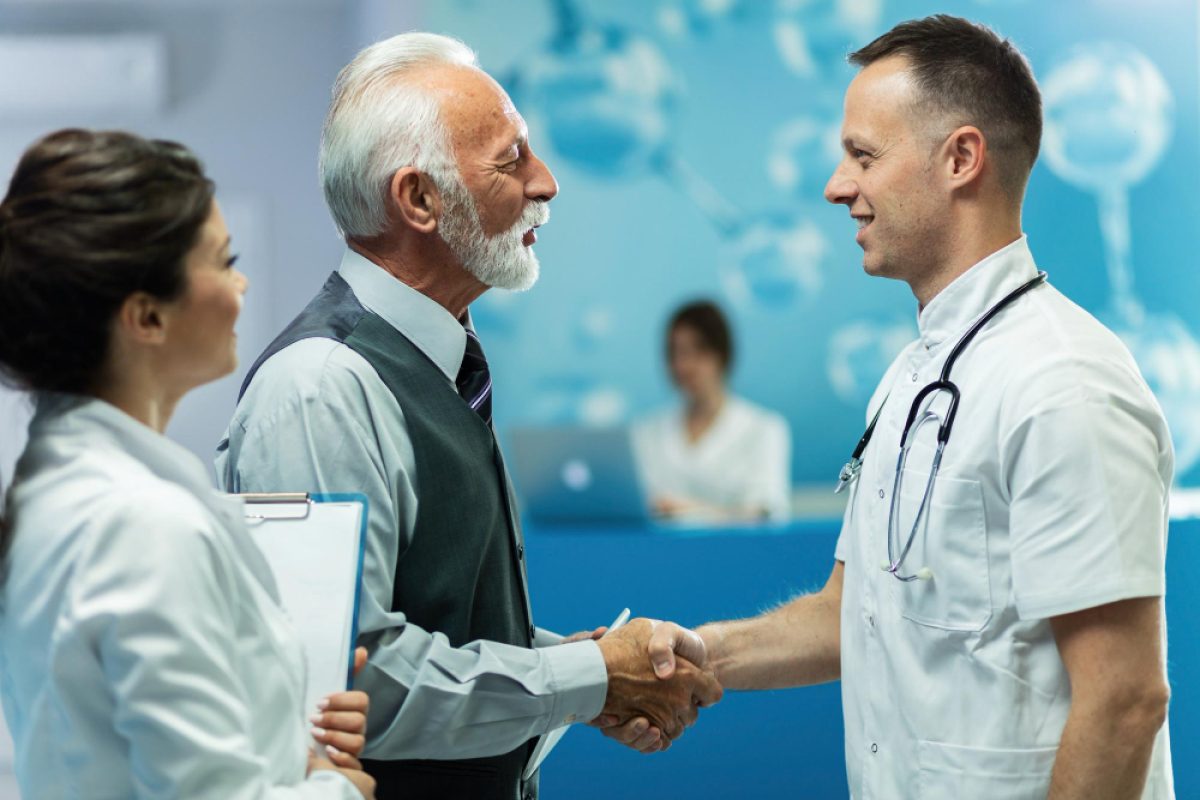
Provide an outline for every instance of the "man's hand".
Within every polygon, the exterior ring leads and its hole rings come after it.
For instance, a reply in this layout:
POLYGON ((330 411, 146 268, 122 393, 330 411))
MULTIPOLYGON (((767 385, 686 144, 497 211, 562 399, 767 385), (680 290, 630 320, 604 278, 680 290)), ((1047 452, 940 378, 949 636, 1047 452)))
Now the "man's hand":
POLYGON ((722 689, 711 672, 702 666, 705 660, 703 645, 695 635, 668 623, 656 623, 646 619, 637 619, 597 641, 605 660, 609 678, 608 694, 599 723, 610 722, 615 724, 604 726, 605 734, 645 752, 664 748, 697 719, 699 707, 713 705, 721 699, 722 689), (655 628, 669 625, 679 646, 679 656, 669 677, 661 679, 651 664, 648 649, 655 628), (700 662, 700 667, 685 657, 689 654, 700 662))
POLYGON ((590 631, 581 631, 568 636, 564 637, 561 644, 565 644, 589 640, 598 640, 606 634, 608 630, 608 626, 602 626, 590 631))

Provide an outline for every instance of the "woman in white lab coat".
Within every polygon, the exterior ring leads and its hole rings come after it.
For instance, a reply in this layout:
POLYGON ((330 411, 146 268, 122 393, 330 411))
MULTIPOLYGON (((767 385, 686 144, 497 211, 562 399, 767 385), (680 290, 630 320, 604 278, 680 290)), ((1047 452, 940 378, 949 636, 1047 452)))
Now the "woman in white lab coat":
POLYGON ((225 225, 198 160, 180 145, 117 132, 59 131, 36 142, 21 158, 0 208, 0 375, 35 393, 36 411, 0 524, 4 556, 0 585, 0 696, 14 740, 16 774, 26 798, 100 797, 209 798, 371 798, 374 785, 357 763, 365 726, 366 696, 356 691, 332 695, 322 709, 303 709, 303 653, 281 609, 268 565, 247 536, 238 502, 215 494, 202 462, 162 434, 180 397, 192 388, 230 373, 236 364, 234 327, 247 281, 234 268, 225 225), (315 737, 327 746, 320 758, 309 751, 315 737))
POLYGON ((641 476, 655 511, 662 516, 712 522, 787 519, 789 512, 791 446, 788 425, 781 416, 729 393, 727 380, 734 352, 731 330, 720 309, 713 302, 697 301, 677 309, 667 326, 666 349, 669 372, 682 397, 682 404, 657 413, 633 425, 633 441, 641 476))

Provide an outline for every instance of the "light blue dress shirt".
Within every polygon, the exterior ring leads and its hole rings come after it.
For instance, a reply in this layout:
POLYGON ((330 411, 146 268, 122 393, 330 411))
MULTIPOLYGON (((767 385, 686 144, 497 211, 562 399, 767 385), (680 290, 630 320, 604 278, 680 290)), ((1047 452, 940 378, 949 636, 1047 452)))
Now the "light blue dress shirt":
MULTIPOLYGON (((559 637, 539 629, 534 650, 480 640, 455 649, 443 635, 408 623, 403 612, 391 610, 396 561, 412 542, 421 485, 402 407, 369 363, 351 348, 330 339, 309 337, 272 355, 260 368, 238 406, 216 458, 218 480, 230 492, 299 491, 358 491, 369 497, 369 518, 359 622, 360 642, 372 644, 373 655, 355 683, 372 696, 365 755, 375 759, 472 758, 504 753, 549 730, 599 715, 607 693, 607 672, 599 649, 593 641, 557 645, 559 637)), ((467 343, 463 325, 442 306, 355 252, 347 249, 339 270, 361 304, 401 332, 441 370, 452 387, 467 343)))

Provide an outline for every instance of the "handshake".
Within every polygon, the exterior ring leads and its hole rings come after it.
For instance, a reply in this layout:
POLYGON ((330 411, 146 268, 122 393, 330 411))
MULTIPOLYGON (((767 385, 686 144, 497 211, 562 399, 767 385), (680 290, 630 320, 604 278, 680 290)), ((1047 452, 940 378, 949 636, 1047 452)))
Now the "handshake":
MULTIPOLYGON (((640 618, 597 639, 608 673, 607 697, 601 714, 591 723, 607 736, 644 753, 663 751, 697 719, 700 707, 711 706, 721 699, 723 691, 708 661, 705 644, 698 634, 673 624, 640 618)), ((597 631, 588 637, 595 638, 601 631, 597 631)))

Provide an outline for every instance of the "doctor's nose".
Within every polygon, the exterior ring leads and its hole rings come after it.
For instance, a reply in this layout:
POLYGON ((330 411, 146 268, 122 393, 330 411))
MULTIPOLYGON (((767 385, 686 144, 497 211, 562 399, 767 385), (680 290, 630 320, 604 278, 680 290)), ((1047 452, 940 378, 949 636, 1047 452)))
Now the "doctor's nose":
POLYGON ((843 173, 843 169, 840 165, 830 177, 824 189, 824 196, 827 201, 833 204, 840 204, 851 205, 854 201, 858 194, 857 184, 843 173))

